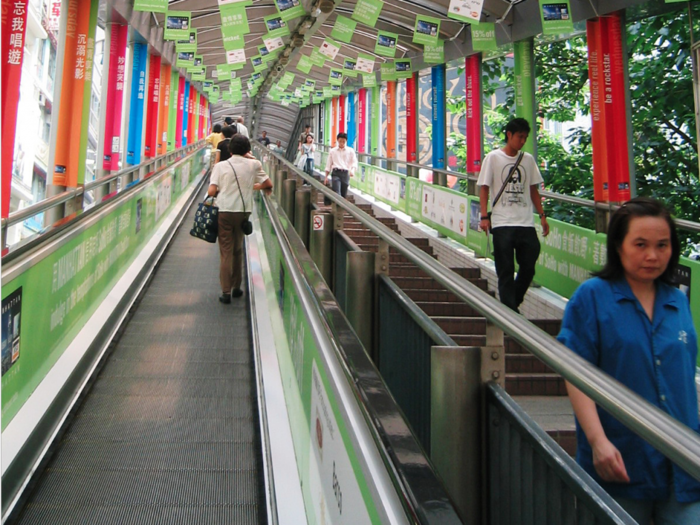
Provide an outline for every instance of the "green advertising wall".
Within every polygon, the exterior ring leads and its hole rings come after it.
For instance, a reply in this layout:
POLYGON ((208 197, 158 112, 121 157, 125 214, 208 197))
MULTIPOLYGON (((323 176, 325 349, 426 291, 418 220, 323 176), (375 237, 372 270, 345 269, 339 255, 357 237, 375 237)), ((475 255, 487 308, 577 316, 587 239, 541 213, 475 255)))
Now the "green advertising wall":
POLYGON ((136 191, 115 207, 113 211, 9 282, 2 282, 2 428, 4 430, 101 303, 106 296, 155 231, 178 197, 187 190, 206 169, 203 159, 205 152, 201 150, 188 160, 168 169, 166 173, 136 191))
MULTIPOLYGON (((271 315, 281 374, 308 523, 313 524, 344 522, 350 514, 353 523, 381 523, 380 517, 360 464, 334 390, 330 383, 326 368, 311 327, 294 288, 287 264, 282 255, 278 239, 264 205, 258 203, 260 230, 270 271, 264 272, 265 286, 268 291, 268 298, 275 297, 269 307, 279 309, 281 316, 271 315), (342 489, 342 496, 338 497, 335 487, 342 489), (283 326, 274 326, 279 318, 283 326)), ((284 217, 280 217, 282 224, 288 223, 284 217)))
MULTIPOLYGON (((492 258, 487 246, 487 237, 479 228, 480 210, 478 197, 428 183, 366 164, 360 163, 357 174, 351 180, 351 186, 433 228, 442 234, 472 249, 478 256, 492 258), (398 180, 399 189, 399 200, 394 199, 388 184, 378 184, 380 178, 398 180)), ((569 299, 581 283, 589 277, 591 272, 601 269, 606 261, 606 235, 549 218, 550 234, 546 237, 542 236, 539 220, 534 220, 541 244, 541 252, 536 267, 535 282, 569 299)), ((678 278, 680 286, 689 298, 696 330, 700 333, 700 262, 682 258, 678 278)))

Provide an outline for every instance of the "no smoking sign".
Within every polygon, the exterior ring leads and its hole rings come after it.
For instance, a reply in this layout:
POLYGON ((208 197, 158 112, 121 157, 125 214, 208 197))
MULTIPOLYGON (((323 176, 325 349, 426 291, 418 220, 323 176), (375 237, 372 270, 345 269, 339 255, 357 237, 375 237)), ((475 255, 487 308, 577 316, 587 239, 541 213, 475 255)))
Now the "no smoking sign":
POLYGON ((313 219, 313 230, 315 231, 319 231, 324 229, 324 216, 322 215, 315 215, 313 219))

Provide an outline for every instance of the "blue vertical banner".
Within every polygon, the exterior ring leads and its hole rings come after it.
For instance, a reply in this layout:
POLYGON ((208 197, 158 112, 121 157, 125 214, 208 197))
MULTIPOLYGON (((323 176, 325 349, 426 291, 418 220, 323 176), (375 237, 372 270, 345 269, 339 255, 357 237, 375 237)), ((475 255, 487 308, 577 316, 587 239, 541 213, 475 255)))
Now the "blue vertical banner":
POLYGON ((183 113, 182 138, 182 146, 187 145, 187 136, 189 116, 189 100, 190 84, 189 80, 185 80, 184 96, 183 113))
POLYGON ((432 91, 432 137, 433 159, 432 166, 441 169, 445 169, 446 147, 446 92, 445 88, 446 80, 446 71, 444 63, 431 67, 432 91))
POLYGON ((148 50, 147 45, 135 42, 133 50, 133 58, 128 130, 127 149, 127 153, 126 162, 133 165, 140 164, 142 156, 143 143, 142 138, 144 115, 144 105, 146 94, 146 71, 148 56, 148 50))
POLYGON ((347 127, 348 143, 351 147, 356 148, 357 126, 355 111, 355 98, 356 94, 353 92, 347 94, 346 98, 347 102, 347 112, 346 110, 347 127))

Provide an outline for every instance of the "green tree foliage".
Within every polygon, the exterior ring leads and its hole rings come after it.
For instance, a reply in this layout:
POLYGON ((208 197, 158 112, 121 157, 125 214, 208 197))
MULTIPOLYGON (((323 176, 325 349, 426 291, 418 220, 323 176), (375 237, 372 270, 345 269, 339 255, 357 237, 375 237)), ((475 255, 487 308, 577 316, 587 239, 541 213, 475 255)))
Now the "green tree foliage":
MULTIPOLYGON (((638 195, 654 197, 666 203, 678 218, 700 221, 700 188, 693 94, 690 27, 687 11, 681 10, 630 23, 627 27, 630 95, 634 162, 638 195)), ((588 115, 590 107, 586 37, 582 35, 565 41, 541 43, 536 49, 536 65, 538 117, 555 122, 572 122, 577 114, 588 115)), ((575 129, 566 137, 567 147, 562 146, 561 139, 540 128, 538 132, 538 155, 547 190, 587 199, 593 199, 591 138, 589 127, 575 129)), ((483 88, 485 101, 491 100, 500 92, 499 103, 491 107, 485 102, 485 152, 503 144, 500 129, 514 114, 513 69, 504 67, 504 58, 483 63, 483 88)), ((593 228, 593 210, 572 205, 559 204, 551 200, 546 203, 547 212, 554 218, 593 228)), ((465 151, 464 137, 458 134, 450 134, 452 151, 465 151)), ((464 97, 448 100, 449 111, 464 111, 464 97)), ((700 237, 680 231, 686 243, 699 243, 700 237)), ((465 154, 459 157, 460 165, 465 154)))

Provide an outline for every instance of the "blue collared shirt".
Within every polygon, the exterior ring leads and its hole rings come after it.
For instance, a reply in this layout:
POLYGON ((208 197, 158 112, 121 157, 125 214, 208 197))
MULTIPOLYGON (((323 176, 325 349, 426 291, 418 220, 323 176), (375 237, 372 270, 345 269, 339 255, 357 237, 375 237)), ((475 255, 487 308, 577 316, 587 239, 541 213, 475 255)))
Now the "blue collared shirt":
MULTIPOLYGON (((558 339, 563 344, 625 385, 651 403, 691 428, 699 432, 697 395, 695 382, 696 360, 698 350, 697 337, 692 320, 688 300, 680 290, 662 283, 658 283, 652 321, 648 316, 624 279, 611 281, 595 278, 582 283, 567 305, 558 339)), ((622 498, 663 500, 668 498, 669 481, 672 474, 678 502, 700 501, 700 483, 693 478, 598 406, 598 414, 607 437, 621 453, 630 479, 630 484, 603 482, 594 470, 590 446, 577 420, 577 461, 595 480, 613 496, 622 498)))

